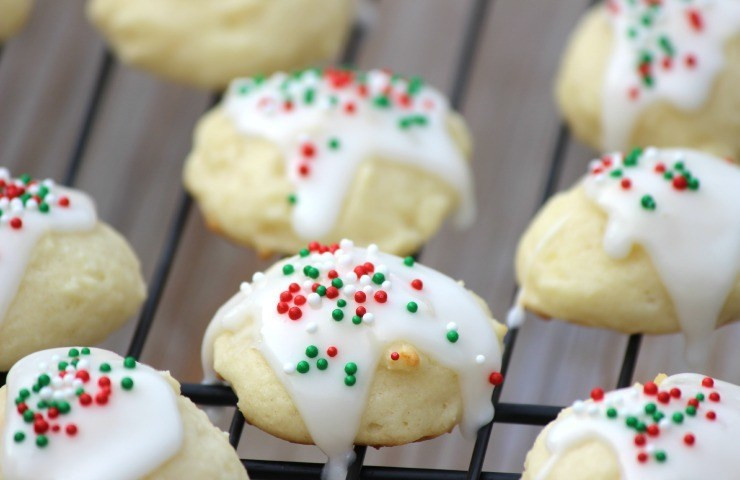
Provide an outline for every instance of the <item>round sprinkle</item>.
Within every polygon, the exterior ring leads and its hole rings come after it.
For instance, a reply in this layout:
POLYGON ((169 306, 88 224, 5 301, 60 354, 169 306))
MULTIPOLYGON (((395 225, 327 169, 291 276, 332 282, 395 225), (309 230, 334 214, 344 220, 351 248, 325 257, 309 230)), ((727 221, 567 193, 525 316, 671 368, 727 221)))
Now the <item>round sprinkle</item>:
POLYGON ((644 195, 641 199, 641 204, 644 209, 650 211, 654 211, 656 208, 656 203, 654 199, 651 195, 644 195))
POLYGON ((459 335, 457 331, 453 330, 446 332, 446 337, 449 342, 454 343, 458 341, 459 337, 459 335))
POLYGON ((390 355, 391 360, 396 361, 400 358, 400 356, 398 352, 392 352, 390 355))
POLYGON ((308 372, 310 368, 309 363, 305 361, 301 361, 297 363, 296 369, 299 373, 304 374, 308 372))
POLYGON ((406 307, 408 311, 412 313, 416 313, 418 310, 418 304, 412 301, 412 302, 407 303, 406 307))
POLYGON ((409 267, 412 267, 415 263, 414 257, 408 256, 404 258, 404 264, 409 267))
POLYGON ((492 372, 489 376, 489 383, 490 383, 495 386, 501 385, 503 382, 504 378, 502 374, 498 372, 492 372))
POLYGON ((136 360, 132 357, 130 356, 125 358, 124 363, 124 367, 128 369, 132 369, 136 367, 136 360))
POLYGON ((289 275, 293 274, 295 270, 292 264, 287 264, 283 266, 282 270, 284 274, 285 275, 289 275))
POLYGON ((22 432, 19 431, 15 433, 13 438, 16 443, 20 443, 24 441, 25 439, 25 434, 22 432))
POLYGON ((341 321, 344 317, 344 312, 340 309, 334 309, 332 312, 332 318, 336 321, 341 321))
POLYGON ((591 393, 590 394, 591 398, 595 401, 601 401, 604 397, 604 393, 603 389, 597 387, 597 388, 592 389, 591 393))
POLYGON ((124 377, 121 381, 121 385, 124 390, 130 390, 132 389, 134 385, 134 381, 129 377, 124 377))
POLYGON ((612 418, 612 419, 617 417, 617 411, 615 408, 611 407, 607 409, 606 413, 608 418, 612 418))
POLYGON ((68 356, 71 357, 78 357, 80 354, 79 350, 75 348, 71 348, 68 353, 68 356))
POLYGON ((382 285, 385 280, 385 275, 381 273, 377 272, 373 274, 372 278, 372 282, 378 285, 382 285))
POLYGON ((356 381, 356 377, 353 375, 346 375, 344 381, 345 385, 350 386, 351 386, 355 385, 356 381))
POLYGON ((38 435, 36 438, 36 445, 41 448, 47 447, 48 443, 48 438, 44 435, 38 435))
POLYGON ((317 360, 317 368, 320 370, 326 370, 328 367, 328 362, 326 359, 322 358, 321 358, 317 360))
POLYGON ((318 355, 319 351, 317 347, 314 345, 310 345, 306 348, 305 352, 306 356, 310 358, 314 358, 318 355))
POLYGON ((334 357, 337 355, 338 351, 336 347, 332 346, 331 345, 328 349, 327 347, 327 355, 330 357, 334 357))
POLYGON ((349 375, 355 375, 358 369, 357 365, 353 362, 349 362, 345 364, 344 371, 349 375))

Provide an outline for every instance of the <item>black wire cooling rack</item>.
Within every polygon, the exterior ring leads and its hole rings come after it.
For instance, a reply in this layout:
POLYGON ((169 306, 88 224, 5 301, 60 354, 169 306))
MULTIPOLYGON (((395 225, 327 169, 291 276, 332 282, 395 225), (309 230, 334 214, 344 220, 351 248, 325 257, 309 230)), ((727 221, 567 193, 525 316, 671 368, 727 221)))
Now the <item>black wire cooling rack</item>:
MULTIPOLYGON (((545 405, 499 402, 504 383, 493 391, 492 401, 495 407, 494 419, 479 430, 467 471, 363 466, 366 446, 355 446, 356 459, 349 469, 347 480, 368 479, 391 480, 515 480, 520 478, 520 473, 483 472, 483 466, 494 423, 543 426, 554 419, 562 407, 545 405)), ((165 238, 149 288, 148 296, 140 315, 126 355, 139 358, 143 350, 172 267, 192 205, 192 198, 182 190, 165 238)), ((459 111, 464 100, 484 23, 493 6, 494 0, 475 0, 468 18, 461 47, 457 57, 454 80, 449 95, 451 106, 459 111)), ((74 185, 93 127, 98 117, 100 101, 109 85, 110 76, 115 60, 109 50, 104 50, 99 60, 96 77, 62 183, 74 185)), ((319 479, 323 464, 241 459, 252 480, 287 480, 319 479)), ((554 192, 563 167, 566 148, 570 140, 569 129, 561 122, 549 160, 547 177, 542 189, 538 207, 542 205, 554 192)), ((229 386, 186 384, 181 389, 183 394, 199 405, 208 406, 235 407, 238 399, 229 386)), ((641 342, 641 335, 631 335, 628 340, 616 388, 622 388, 631 385, 641 342)), ((352 65, 364 40, 364 26, 358 22, 353 28, 341 59, 342 64, 352 65)), ((237 449, 246 420, 236 407, 229 430, 229 443, 237 449)), ((519 331, 512 328, 504 338, 504 351, 501 371, 505 378, 519 331)), ((220 94, 214 94, 209 108, 220 100, 220 94)), ((6 373, 0 373, 0 386, 5 384, 6 373)))

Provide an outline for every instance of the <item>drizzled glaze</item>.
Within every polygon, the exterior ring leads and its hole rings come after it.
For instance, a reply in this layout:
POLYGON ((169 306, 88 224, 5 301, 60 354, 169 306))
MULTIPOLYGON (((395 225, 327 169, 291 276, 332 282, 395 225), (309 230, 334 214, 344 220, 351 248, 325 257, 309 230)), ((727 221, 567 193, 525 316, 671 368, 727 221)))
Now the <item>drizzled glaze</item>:
POLYGON ((634 124, 641 111, 651 104, 664 100, 683 110, 697 110, 703 105, 711 91, 714 81, 725 65, 724 46, 731 37, 740 33, 740 3, 736 0, 664 0, 659 2, 648 0, 608 0, 606 14, 613 27, 615 41, 604 84, 602 118, 603 150, 627 149, 634 124))
MULTIPOLYGON (((707 358, 710 346, 709 341, 723 307, 740 273, 740 168, 728 161, 692 150, 651 148, 644 151, 637 149, 626 155, 619 153, 607 155, 592 162, 590 174, 582 181, 584 191, 608 216, 603 242, 604 253, 615 259, 626 258, 635 244, 643 247, 649 255, 660 278, 670 296, 686 340, 686 356, 691 365, 701 367, 707 358)), ((521 323, 520 308, 522 293, 508 317, 513 324, 521 323)))
POLYGON ((594 389, 591 402, 576 401, 572 407, 572 413, 558 418, 546 435, 546 445, 552 456, 534 478, 538 480, 546 480, 553 467, 569 450, 585 441, 597 439, 607 443, 617 458, 623 480, 651 479, 656 480, 689 480, 709 478, 730 478, 730 472, 737 472, 737 446, 740 442, 740 387, 696 374, 686 373, 665 378, 658 386, 652 382, 603 394, 600 389, 594 389))
POLYGON ((25 175, 19 178, 12 178, 6 168, 0 168, 0 254, 0 324, 17 293, 33 249, 41 236, 49 231, 69 232, 90 230, 97 224, 97 217, 94 205, 91 199, 82 192, 58 186, 51 180, 36 181, 25 175))
POLYGON ((39 480, 136 480, 153 472, 179 451, 183 441, 183 427, 173 390, 161 373, 130 358, 124 359, 114 353, 94 348, 59 348, 33 353, 20 361, 9 371, 4 427, 0 442, 2 449, 2 472, 6 480, 32 479, 39 480))
POLYGON ((384 71, 374 70, 365 73, 333 69, 325 71, 307 70, 291 75, 280 73, 267 78, 238 79, 233 82, 224 101, 224 109, 244 134, 268 139, 279 148, 286 163, 288 177, 296 189, 288 200, 293 204, 292 221, 296 233, 306 239, 321 238, 329 234, 337 221, 346 196, 360 164, 374 156, 424 169, 447 182, 458 191, 460 204, 457 219, 460 226, 470 226, 475 216, 472 182, 467 162, 447 127, 451 111, 445 97, 438 91, 424 85, 420 78, 404 79, 384 71))
POLYGON ((209 380, 217 379, 213 367, 213 344, 220 335, 249 327, 253 330, 256 345, 292 398, 315 444, 330 458, 323 475, 330 480, 343 479, 352 456, 352 449, 378 362, 389 345, 398 341, 407 342, 457 373, 463 401, 462 432, 469 437, 492 418, 493 410, 490 400, 493 384, 500 384, 500 345, 488 314, 473 295, 447 276, 407 259, 379 252, 377 247, 359 248, 345 240, 339 245, 324 247, 314 244, 298 256, 281 261, 264 274, 256 274, 251 284, 243 284, 241 290, 220 309, 209 326, 203 342, 203 365, 209 380))

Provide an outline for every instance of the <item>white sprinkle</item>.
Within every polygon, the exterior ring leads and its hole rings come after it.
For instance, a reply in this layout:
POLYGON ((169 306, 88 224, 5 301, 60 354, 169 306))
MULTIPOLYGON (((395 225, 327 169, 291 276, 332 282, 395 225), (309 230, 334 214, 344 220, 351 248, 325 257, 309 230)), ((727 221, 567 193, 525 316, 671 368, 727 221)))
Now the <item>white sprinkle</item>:
POLYGON ((362 288, 363 292, 369 297, 373 295, 374 294, 374 290, 372 286, 370 285, 368 285, 362 288))
POLYGON ((652 158, 656 156, 658 152, 658 150, 654 147, 649 147, 644 150, 643 156, 646 158, 652 158))
POLYGON ((0 167, 0 178, 4 179, 8 179, 10 177, 10 173, 8 169, 4 167, 0 167))
POLYGON ((322 303, 322 300, 320 296, 316 293, 311 293, 310 295, 309 293, 307 300, 310 306, 315 309, 320 307, 322 303))
POLYGON ((288 362, 283 365, 283 369, 285 373, 290 374, 294 373, 295 371, 295 365, 291 363, 288 362))
POLYGON ((84 358, 80 360, 79 359, 77 366, 78 369, 87 369, 89 366, 89 360, 88 360, 84 358))
POLYGON ((44 199, 47 204, 52 204, 56 202, 57 198, 55 194, 49 193, 44 199))
POLYGON ((655 445, 651 443, 648 443, 645 447, 647 453, 653 453, 655 450, 655 445))
POLYGON ((73 388, 68 388, 64 389, 63 393, 66 398, 71 398, 75 396, 75 389, 73 388))
POLYGON ((575 414, 581 414, 585 412, 586 408, 586 403, 580 400, 578 400, 573 403, 572 408, 575 414))
POLYGON ((356 291, 356 287, 353 285, 345 285, 343 288, 343 292, 345 296, 350 297, 352 297, 356 291))
POLYGON ((35 210, 38 208, 38 204, 36 200, 32 198, 31 198, 29 199, 28 199, 25 206, 26 206, 26 209, 31 210, 35 210))
POLYGON ((56 185, 55 184, 54 180, 50 179, 46 179, 42 181, 42 185, 46 186, 48 188, 52 188, 56 185))
POLYGON ((345 254, 340 255, 342 256, 338 256, 338 261, 337 261, 340 266, 346 266, 344 267, 351 265, 352 259, 351 255, 345 254))
POLYGON ((311 291, 314 282, 311 280, 307 280, 303 282, 303 288, 309 291, 311 291))
POLYGON ((64 392, 65 391, 61 389, 54 392, 52 398, 55 400, 59 400, 64 399, 65 395, 64 392))
POLYGON ((351 249, 354 247, 354 243, 351 240, 347 239, 342 239, 340 243, 340 247, 344 250, 346 251, 351 249))
POLYGON ((74 365, 70 364, 68 364, 65 369, 65 371, 70 372, 74 372, 76 371, 76 367, 74 365))
POLYGON ((367 249, 367 253, 372 256, 373 255, 377 254, 379 250, 378 246, 375 244, 370 244, 367 249))
POLYGON ((482 364, 485 362, 486 358, 484 355, 477 355, 475 359, 476 363, 478 364, 482 364))
POLYGON ((77 377, 73 382, 73 386, 74 388, 78 388, 83 386, 83 382, 81 379, 77 379, 77 377))
POLYGON ((449 322, 446 326, 447 331, 456 331, 458 327, 456 323, 454 322, 449 322))
POLYGON ((315 333, 318 329, 318 327, 316 323, 314 322, 309 322, 306 326, 306 331, 309 333, 315 333))
POLYGON ((74 378, 72 375, 65 375, 65 377, 63 379, 63 384, 67 386, 71 386, 73 384, 74 378))
POLYGON ((265 278, 265 274, 261 272, 256 272, 252 277, 252 282, 256 284, 259 283, 261 283, 265 278))
POLYGON ((374 314, 367 312, 362 318, 363 322, 366 323, 373 323, 374 319, 374 314))
POLYGON ((385 265, 380 265, 376 268, 376 272, 381 273, 385 275, 387 275, 389 271, 387 266, 385 265))
POLYGON ((239 288, 241 293, 245 295, 250 295, 252 291, 252 289, 248 282, 242 282, 239 288))
POLYGON ((52 363, 58 363, 61 358, 59 354, 53 354, 51 358, 52 363))
POLYGON ((665 431, 669 430, 672 424, 670 420, 668 418, 664 417, 659 422, 659 426, 660 430, 665 431))
POLYGON ((382 283, 382 288, 385 290, 390 290, 392 285, 390 281, 387 280, 382 283))
POLYGON ((369 285, 370 285, 371 281, 371 280, 370 276, 366 275, 363 275, 360 279, 360 284, 364 286, 369 285))
POLYGON ((12 199, 10 203, 10 205, 11 211, 15 212, 19 212, 23 210, 23 204, 19 197, 18 199, 17 197, 13 199, 12 199))
POLYGON ((53 393, 52 389, 50 387, 46 386, 39 391, 40 398, 47 400, 51 398, 53 393))
POLYGON ((38 365, 38 369, 41 371, 46 371, 48 367, 47 363, 43 362, 40 362, 38 365))
POLYGON ((599 406, 594 403, 589 403, 587 406, 587 412, 590 416, 594 416, 598 415, 599 411, 599 406))
POLYGON ((52 387, 56 388, 60 388, 62 386, 63 382, 61 377, 55 376, 54 376, 51 381, 51 383, 52 387))

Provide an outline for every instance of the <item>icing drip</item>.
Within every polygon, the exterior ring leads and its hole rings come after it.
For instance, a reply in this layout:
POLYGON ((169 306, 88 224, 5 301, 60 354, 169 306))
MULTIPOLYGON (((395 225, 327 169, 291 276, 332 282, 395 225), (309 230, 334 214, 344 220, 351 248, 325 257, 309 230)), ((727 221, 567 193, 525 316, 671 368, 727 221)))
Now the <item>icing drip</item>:
POLYGON ((603 146, 606 151, 628 148, 633 126, 640 112, 649 105, 659 101, 667 101, 678 108, 689 111, 699 109, 707 99, 715 79, 725 66, 724 45, 734 35, 740 33, 740 3, 736 0, 664 0, 659 2, 642 0, 609 0, 606 14, 613 27, 615 41, 604 84, 602 118, 603 146))
POLYGON ((736 472, 740 417, 740 387, 695 374, 686 373, 669 377, 658 386, 652 382, 604 394, 600 389, 594 389, 591 401, 573 403, 572 414, 561 417, 553 423, 546 437, 546 445, 552 455, 535 479, 546 480, 554 465, 571 449, 586 441, 597 439, 607 443, 617 458, 623 480, 651 479, 658 480, 692 480, 702 478, 736 478, 728 472, 736 472))
MULTIPOLYGON (((250 318, 256 345, 292 398, 314 442, 330 458, 323 476, 330 480, 344 479, 374 374, 384 352, 395 341, 407 342, 457 373, 463 401, 462 433, 471 436, 492 418, 493 408, 490 399, 493 386, 500 383, 500 346, 488 315, 473 295, 447 276, 414 262, 410 257, 405 259, 379 252, 377 247, 358 248, 346 240, 329 248, 314 244, 297 256, 280 262, 264 274, 259 273, 219 310, 207 330, 203 344, 203 363, 208 379, 213 380, 213 342, 224 332, 240 330, 250 318)), ((398 353, 391 353, 391 360, 398 360, 398 353)))
POLYGON ((585 193, 608 214, 608 221, 603 242, 605 253, 617 259, 626 257, 635 243, 646 249, 672 300, 687 343, 687 360, 693 365, 701 365, 709 353, 709 338, 740 271, 740 168, 726 161, 691 150, 664 150, 648 149, 644 153, 638 149, 628 155, 614 154, 592 162, 592 172, 583 182, 585 193), (706 247, 711 240, 711 249, 706 247))
POLYGON ((12 178, 7 169, 0 168, 0 244, 2 248, 0 252, 0 323, 1 323, 17 292, 31 254, 39 238, 49 231, 68 232, 90 230, 97 224, 97 218, 95 208, 91 199, 84 193, 55 185, 51 180, 36 181, 25 175, 19 178, 12 178))
POLYGON ((467 162, 448 129, 448 121, 451 111, 445 98, 440 92, 424 85, 418 77, 407 80, 376 69, 363 74, 347 70, 307 70, 291 75, 280 73, 267 78, 240 79, 233 82, 224 101, 224 109, 243 133, 268 139, 279 147, 286 162, 288 176, 296 190, 288 200, 294 205, 292 220, 296 233, 306 239, 321 238, 329 234, 338 219, 344 199, 360 164, 374 156, 410 165, 429 171, 455 188, 460 196, 460 206, 457 217, 460 227, 472 224, 475 214, 472 182, 467 162))
POLYGON ((61 348, 37 352, 22 359, 10 370, 7 380, 7 397, 4 429, 0 442, 2 449, 2 473, 6 480, 32 479, 37 480, 136 480, 153 472, 179 451, 183 441, 183 427, 176 401, 176 395, 162 374, 129 358, 124 359, 114 353, 94 348, 61 348))

